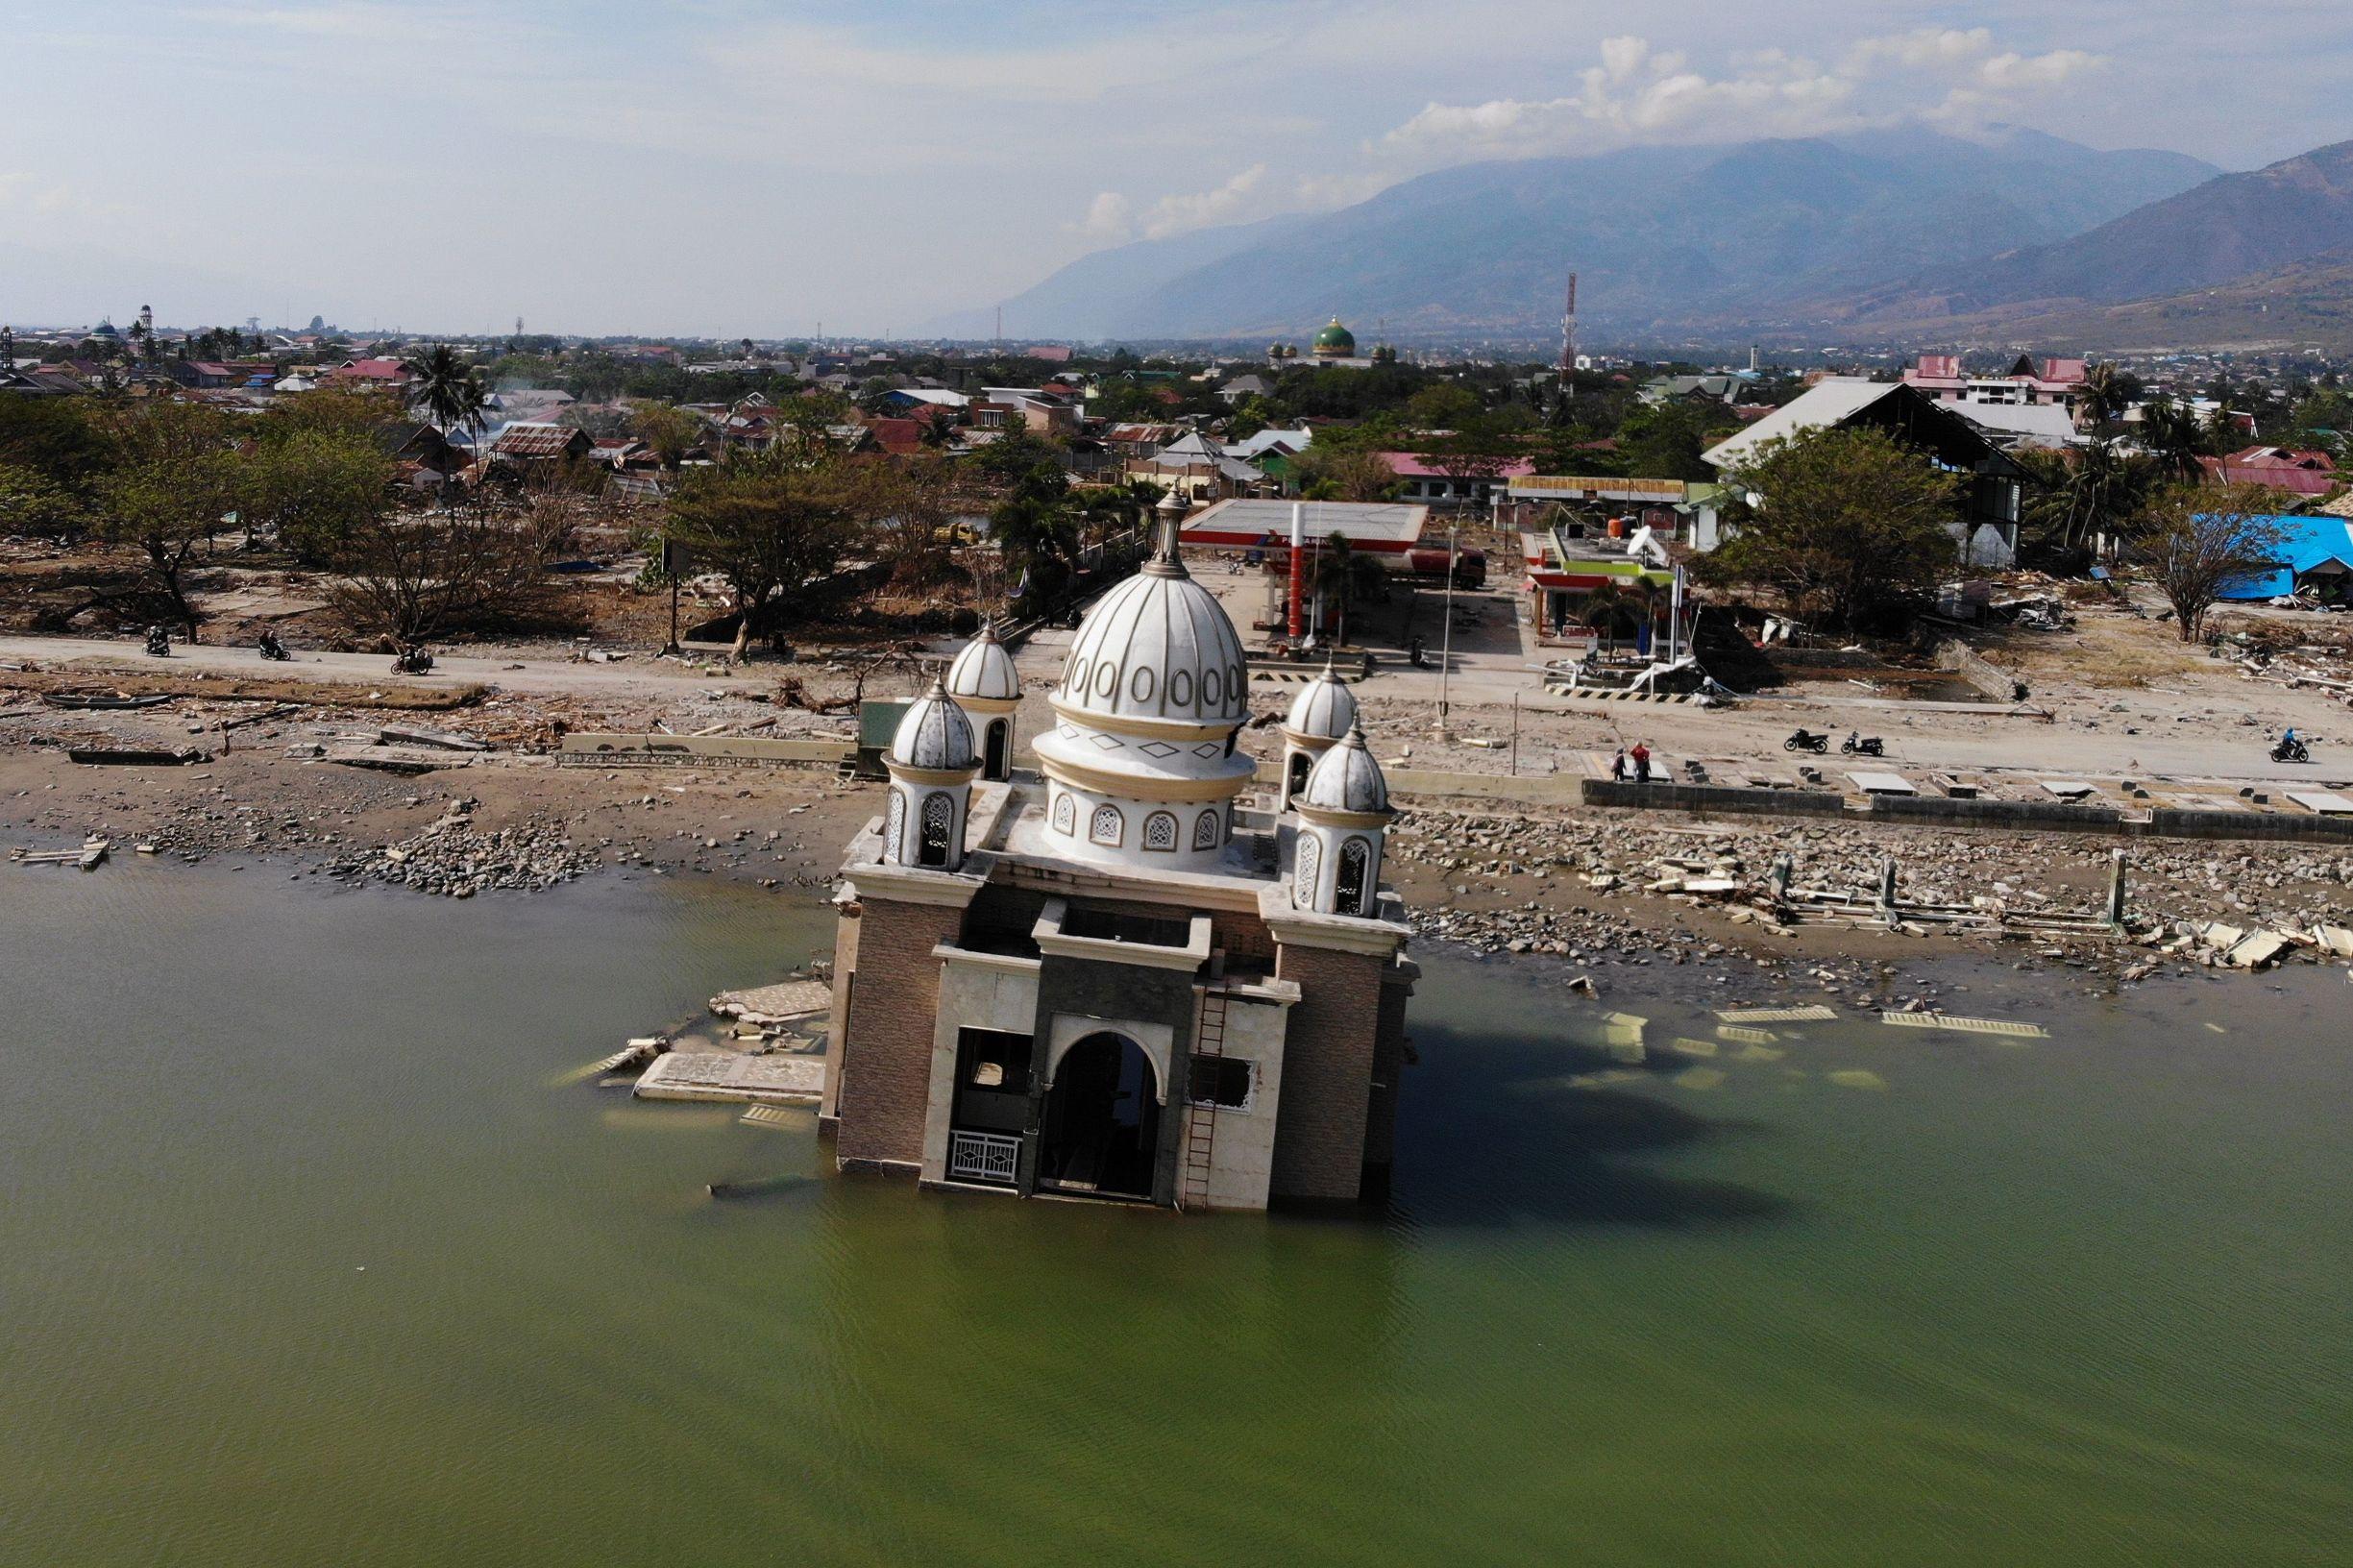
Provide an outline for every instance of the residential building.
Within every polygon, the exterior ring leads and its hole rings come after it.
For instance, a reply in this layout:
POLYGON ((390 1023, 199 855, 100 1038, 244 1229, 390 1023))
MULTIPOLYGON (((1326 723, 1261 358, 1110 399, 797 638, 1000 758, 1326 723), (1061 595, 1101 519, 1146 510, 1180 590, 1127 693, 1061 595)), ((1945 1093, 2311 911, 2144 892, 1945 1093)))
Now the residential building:
POLYGON ((1952 526, 1958 557, 1967 565, 2000 570, 2015 565, 2024 470, 1949 401, 1940 401, 1907 382, 1876 382, 1848 378, 1829 378, 1702 455, 1720 472, 1735 471, 1769 443, 1826 429, 1867 428, 1879 429, 1921 453, 1923 460, 1964 477, 1960 519, 1952 526))
POLYGON ((1940 402, 1989 404, 2056 404, 2073 413, 2089 370, 2085 359, 2052 357, 2039 361, 2020 355, 2001 373, 1985 375, 1969 374, 1959 355, 1922 355, 1903 374, 1903 383, 1940 402))

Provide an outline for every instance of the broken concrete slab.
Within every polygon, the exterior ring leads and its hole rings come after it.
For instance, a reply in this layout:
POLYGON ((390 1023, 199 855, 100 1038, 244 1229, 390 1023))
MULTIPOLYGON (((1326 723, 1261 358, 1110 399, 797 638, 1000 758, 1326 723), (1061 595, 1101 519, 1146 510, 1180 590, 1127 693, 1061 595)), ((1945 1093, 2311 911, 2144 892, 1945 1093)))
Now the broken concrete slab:
POLYGON ((640 1099, 793 1104, 815 1104, 821 1098, 824 1066, 821 1058, 797 1055, 746 1056, 737 1054, 673 1051, 658 1058, 639 1080, 632 1093, 640 1099))

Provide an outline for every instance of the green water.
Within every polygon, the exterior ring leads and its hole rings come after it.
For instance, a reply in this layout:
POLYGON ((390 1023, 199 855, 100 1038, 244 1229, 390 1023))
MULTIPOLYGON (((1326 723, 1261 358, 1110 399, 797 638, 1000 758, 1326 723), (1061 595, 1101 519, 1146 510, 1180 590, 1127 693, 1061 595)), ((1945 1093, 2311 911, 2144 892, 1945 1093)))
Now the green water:
POLYGON ((810 904, 652 879, 461 903, 289 885, 272 871, 128 864, 94 874, 0 870, 0 1561, 28 1564, 1520 1563, 2342 1563, 2353 1557, 2353 1175, 2343 1150, 2353 1063, 2339 975, 2178 987, 2096 1005, 2045 977, 1980 971, 1968 1006, 2044 1018, 2054 1038, 2017 1044, 1844 1025, 1782 1028, 1777 1061, 1686 1057, 1655 1047, 1710 1032, 1698 970, 1675 971, 1682 997, 1616 992, 1603 1005, 1649 1015, 1650 1061, 1610 1084, 1597 1007, 1566 997, 1556 973, 1428 959, 1394 1201, 1367 1220, 1194 1216, 941 1196, 827 1174, 812 1131, 744 1128, 725 1108, 647 1108, 557 1077, 727 986, 778 978, 830 929, 810 904), (765 1196, 713 1204, 705 1182, 764 1179, 765 1196))

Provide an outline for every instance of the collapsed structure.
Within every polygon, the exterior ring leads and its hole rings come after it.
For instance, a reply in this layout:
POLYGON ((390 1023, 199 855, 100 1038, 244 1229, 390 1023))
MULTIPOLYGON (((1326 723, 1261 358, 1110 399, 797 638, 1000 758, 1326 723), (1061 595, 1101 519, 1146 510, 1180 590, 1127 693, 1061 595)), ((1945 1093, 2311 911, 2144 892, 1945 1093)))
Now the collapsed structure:
POLYGON ((1272 1199, 1353 1200, 1379 1191, 1389 1164, 1415 966, 1406 956, 1402 904, 1380 881, 1389 796, 1343 683, 1330 672, 1299 691, 1286 725, 1283 781, 1271 812, 1240 809, 1256 766, 1236 743, 1251 713, 1241 640, 1216 599, 1185 572, 1170 523, 1152 561, 1103 598, 1082 624, 1050 703, 1056 723, 1035 743, 1039 772, 1011 771, 1012 663, 988 631, 903 716, 887 755, 888 803, 851 844, 843 870, 829 1058, 821 1114, 842 1167, 914 1175, 928 1185, 1113 1198, 1184 1208, 1261 1209, 1272 1199), (967 705, 983 713, 990 732, 977 740, 967 705))

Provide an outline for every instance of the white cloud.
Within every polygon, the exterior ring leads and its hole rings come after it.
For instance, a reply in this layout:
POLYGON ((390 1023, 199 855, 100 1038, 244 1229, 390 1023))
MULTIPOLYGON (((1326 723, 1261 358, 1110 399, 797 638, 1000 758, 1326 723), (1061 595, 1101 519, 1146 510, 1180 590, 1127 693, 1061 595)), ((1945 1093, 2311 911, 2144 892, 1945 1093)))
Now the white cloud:
POLYGON ((1214 189, 1199 193, 1163 197, 1146 209, 1140 226, 1145 238, 1159 238, 1203 227, 1234 222, 1259 213, 1261 192, 1267 171, 1265 163, 1258 163, 1244 169, 1214 189))
POLYGON ((1127 197, 1117 192, 1106 190, 1095 196, 1083 222, 1076 226, 1079 233, 1087 238, 1115 243, 1127 239, 1133 233, 1134 222, 1132 205, 1127 197))
POLYGON ((1860 40, 1831 67, 1775 49, 1741 56, 1722 77, 1692 70, 1683 53, 1657 51, 1642 37, 1616 37, 1600 43, 1601 63, 1580 73, 1578 92, 1548 100, 1499 99, 1469 105, 1432 103, 1376 143, 1377 153, 1424 165, 1479 158, 1515 158, 1592 152, 1637 144, 1733 140, 1757 136, 1819 135, 1911 117, 1947 120, 1979 118, 2058 86, 2101 61, 2079 49, 2029 56, 1998 49, 1990 30, 1923 29, 1860 40))

